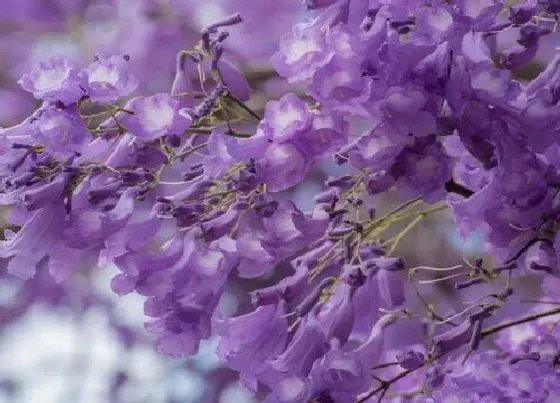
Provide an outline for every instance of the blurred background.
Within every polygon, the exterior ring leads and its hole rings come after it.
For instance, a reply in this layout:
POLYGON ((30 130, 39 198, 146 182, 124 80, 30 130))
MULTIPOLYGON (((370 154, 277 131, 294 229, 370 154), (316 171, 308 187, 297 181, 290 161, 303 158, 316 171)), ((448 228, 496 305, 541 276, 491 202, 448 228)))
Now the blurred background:
MULTIPOLYGON (((194 402, 241 403, 258 401, 237 385, 237 374, 225 368, 214 352, 216 340, 207 340, 196 357, 183 360, 170 359, 157 354, 149 334, 144 330, 142 298, 134 294, 119 298, 111 292, 109 282, 117 269, 82 270, 79 276, 66 283, 56 284, 44 271, 25 283, 0 271, 0 403, 89 403, 112 402, 189 403, 194 402)), ((272 71, 268 58, 276 51, 279 37, 304 17, 305 9, 298 0, 0 0, 0 128, 15 124, 37 107, 37 102, 17 86, 17 80, 37 62, 55 55, 65 55, 78 65, 87 65, 95 55, 128 54, 135 72, 143 86, 137 93, 168 91, 173 77, 176 51, 190 48, 198 42, 200 28, 236 12, 241 12, 245 23, 231 28, 227 46, 227 57, 238 65, 248 76, 254 91, 250 106, 261 111, 267 99, 278 98, 283 92, 299 90, 287 86, 272 71)), ((477 234, 467 241, 455 235, 453 219, 441 213, 417 226, 399 248, 410 266, 420 262, 425 265, 450 266, 461 262, 461 257, 472 258, 480 256, 482 248, 482 234, 477 234)), ((305 211, 312 207, 314 193, 321 189, 326 176, 345 172, 329 160, 316 165, 305 183, 298 186, 288 195, 305 211)), ((221 310, 230 316, 247 312, 249 301, 247 292, 275 280, 276 273, 266 279, 232 285, 220 303, 221 310)), ((541 49, 540 60, 546 60, 552 54, 555 38, 551 36, 541 49)), ((380 212, 389 209, 394 202, 393 194, 377 202, 380 212)), ((443 300, 447 298, 446 286, 424 289, 443 300)), ((501 38, 505 45, 513 39, 501 38)))

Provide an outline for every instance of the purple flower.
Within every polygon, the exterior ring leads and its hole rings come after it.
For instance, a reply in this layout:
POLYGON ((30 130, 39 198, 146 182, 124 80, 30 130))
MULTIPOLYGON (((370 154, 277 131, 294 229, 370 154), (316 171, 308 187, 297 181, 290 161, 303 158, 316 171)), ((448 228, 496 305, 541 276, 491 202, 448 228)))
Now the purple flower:
POLYGON ((397 188, 403 198, 412 198, 416 195, 421 195, 428 202, 432 203, 441 200, 445 195, 445 184, 451 177, 451 162, 448 156, 444 152, 440 144, 436 142, 431 143, 418 141, 416 145, 412 147, 403 149, 402 153, 397 159, 396 164, 392 167, 391 172, 394 176, 399 178, 397 182, 397 188))
POLYGON ((333 150, 334 147, 344 144, 347 140, 349 133, 349 126, 340 113, 325 113, 318 111, 311 111, 311 130, 300 138, 297 142, 305 153, 316 158, 323 156, 328 152, 333 150))
POLYGON ((456 162, 453 167, 453 177, 455 181, 473 191, 477 191, 483 188, 490 180, 492 173, 490 170, 484 169, 484 166, 474 157, 468 152, 458 136, 447 136, 443 143, 445 150, 449 156, 454 158, 456 162))
POLYGON ((272 59, 274 66, 278 72, 292 82, 300 81, 311 78, 317 69, 328 62, 333 53, 326 52, 325 34, 320 29, 320 27, 316 27, 311 24, 299 24, 294 26, 291 33, 286 33, 281 37, 279 47, 279 52, 274 55, 272 59))
POLYGON ((47 61, 41 62, 28 73, 24 74, 18 82, 23 89, 33 94, 35 98, 51 102, 59 101, 67 105, 74 103, 81 99, 85 94, 79 84, 76 73, 72 65, 68 59, 61 57, 55 57, 47 61))
POLYGON ((110 57, 98 56, 95 61, 86 68, 80 71, 79 77, 82 81, 84 87, 87 91, 90 98, 93 102, 106 103, 112 103, 118 100, 118 98, 130 95, 137 87, 139 82, 129 71, 128 62, 128 58, 115 55, 110 57))
POLYGON ((523 360, 512 365, 497 352, 489 351, 470 358, 463 367, 457 362, 447 368, 435 367, 431 377, 432 381, 440 378, 436 384, 432 383, 434 390, 434 398, 442 401, 459 399, 464 400, 464 390, 469 389, 471 398, 467 401, 475 402, 481 399, 491 399, 499 401, 525 400, 530 401, 545 400, 550 397, 558 394, 556 383, 558 376, 557 372, 549 363, 523 360), (438 377, 435 372, 440 372, 438 377))
POLYGON ((405 290, 404 290, 402 274, 396 271, 382 270, 376 274, 376 276, 379 288, 379 295, 383 306, 390 308, 398 306, 404 303, 405 299, 405 290))
POLYGON ((76 107, 68 107, 62 110, 52 107, 47 107, 32 124, 30 133, 39 143, 47 146, 49 152, 60 154, 67 156, 71 155, 75 152, 80 152, 85 144, 90 138, 84 123, 80 118, 76 107))
POLYGON ((396 317, 391 314, 387 314, 378 318, 372 325, 369 331, 368 337, 355 349, 353 351, 358 359, 365 365, 369 367, 373 363, 377 363, 382 353, 385 340, 385 332, 388 326, 392 325, 396 321, 396 317))
POLYGON ((480 63, 491 64, 490 50, 484 40, 482 32, 468 32, 462 39, 462 45, 461 49, 463 54, 469 62, 474 65, 480 63))
POLYGON ((319 321, 323 322, 327 340, 335 338, 342 344, 346 343, 353 327, 354 317, 354 307, 352 301, 354 289, 349 285, 345 284, 341 284, 336 287, 335 294, 330 297, 328 302, 324 304, 318 315, 319 321))
POLYGON ((400 153, 402 149, 402 145, 394 142, 385 130, 381 128, 360 137, 359 139, 347 153, 352 165, 359 168, 369 168, 376 171, 388 170, 393 164, 395 159, 400 153))
POLYGON ((302 244, 310 244, 323 236, 328 224, 328 215, 323 211, 319 209, 312 214, 304 213, 297 208, 293 202, 288 201, 284 201, 279 203, 273 215, 263 217, 262 219, 266 245, 273 249, 278 258, 285 259, 301 249, 302 244))
MULTIPOLYGON (((146 329, 153 334, 160 352, 175 357, 196 354, 201 340, 219 334, 219 353, 250 391, 269 402, 351 402, 364 399, 369 390, 392 386, 372 398, 429 401, 553 401, 558 394, 558 333, 550 330, 554 315, 522 326, 523 319, 492 330, 506 335, 496 343, 481 345, 487 317, 514 311, 518 279, 513 277, 505 290, 494 290, 491 281, 525 261, 527 277, 535 277, 547 297, 558 300, 558 275, 535 276, 535 270, 556 274, 560 249, 558 191, 560 187, 560 57, 555 57, 538 77, 523 83, 511 70, 531 61, 554 23, 547 13, 558 10, 557 1, 525 1, 510 7, 502 1, 350 0, 305 2, 312 13, 281 39, 272 64, 287 81, 252 73, 251 84, 258 93, 253 105, 243 106, 252 90, 242 72, 223 58, 227 53, 250 72, 256 61, 238 59, 248 51, 228 48, 229 40, 252 19, 256 27, 264 21, 280 21, 298 6, 279 0, 271 9, 265 0, 237 2, 248 19, 237 14, 217 22, 208 22, 195 49, 175 53, 184 28, 159 17, 162 11, 177 13, 177 21, 190 21, 186 12, 200 0, 171 0, 164 5, 129 7, 128 22, 137 43, 119 43, 121 48, 151 56, 134 66, 118 56, 98 59, 78 75, 62 57, 42 64, 21 79, 21 86, 43 100, 43 105, 17 126, 0 130, 0 203, 12 209, 6 221, 20 230, 7 232, 0 246, 0 264, 18 277, 43 279, 46 271, 56 282, 69 281, 77 268, 89 277, 98 265, 113 264, 120 270, 110 285, 118 296, 133 292, 145 298, 146 329), (474 293, 459 325, 442 324, 437 315, 411 316, 404 261, 385 250, 397 223, 406 229, 438 209, 407 204, 378 217, 371 197, 394 188, 402 198, 433 203, 447 198, 461 235, 481 234, 487 251, 504 266, 495 268, 480 259, 469 269, 418 267, 424 274, 422 285, 449 276, 456 289, 474 293), (224 291, 252 288, 247 279, 268 285, 250 293, 254 309, 223 318, 224 291), (170 88, 170 92, 131 99, 122 109, 113 104, 140 85, 128 69, 141 73, 142 66, 150 66, 149 88, 170 88), (288 190, 308 180, 326 185, 308 198, 316 204, 304 212, 291 201, 301 197, 288 190), (505 50, 497 46, 509 32, 518 33, 517 45, 505 50), (410 324, 387 335, 387 326, 405 317, 410 324), (415 344, 428 335, 430 354, 415 344), (334 156, 336 167, 319 163, 334 156), (472 353, 463 364, 463 345, 472 353), (90 110, 86 99, 102 104, 90 110)), ((99 302, 97 296, 63 299, 60 294, 71 287, 56 288, 58 301, 77 300, 89 305, 99 302)), ((440 295, 428 296, 436 312, 452 316, 440 295)), ((252 39, 269 43, 274 35, 253 35, 252 39)), ((23 288, 34 297, 40 282, 33 280, 34 288, 23 288)))
POLYGON ((0 257, 7 262, 7 271, 12 274, 25 279, 31 278, 35 275, 36 269, 42 260, 46 258, 53 248, 62 224, 64 221, 64 210, 63 205, 52 205, 35 211, 22 228, 16 233, 8 232, 5 241, 0 242, 0 257))
POLYGON ((61 234, 64 241, 68 246, 80 249, 91 248, 102 245, 104 240, 108 237, 124 227, 134 212, 136 197, 139 189, 134 188, 129 188, 120 194, 117 194, 113 202, 108 204, 105 212, 101 212, 89 209, 73 209, 69 215, 64 229, 61 234))
POLYGON ((113 278, 111 285, 113 291, 120 295, 124 295, 129 293, 136 289, 139 294, 146 296, 157 296, 162 297, 171 290, 171 284, 172 278, 166 275, 165 271, 171 267, 180 259, 183 254, 184 240, 181 236, 176 236, 168 241, 157 255, 147 253, 142 250, 132 252, 116 257, 113 261, 122 272, 113 278))
POLYGON ((282 144, 289 143, 296 145, 301 152, 310 158, 321 156, 333 146, 342 145, 346 139, 347 133, 347 126, 339 114, 333 113, 325 113, 315 110, 310 110, 309 106, 294 94, 287 94, 277 101, 269 102, 266 108, 265 117, 259 126, 258 136, 266 136, 270 141, 282 144))
POLYGON ((160 228, 160 224, 159 220, 153 219, 148 219, 148 220, 134 223, 130 223, 121 230, 113 234, 105 240, 105 245, 104 256, 112 260, 138 250, 142 250, 153 238, 160 228))
POLYGON ((251 95, 251 88, 248 83, 246 78, 239 72, 237 68, 227 61, 222 59, 220 59, 217 64, 219 70, 223 79, 224 83, 233 96, 242 101, 248 101, 251 95))
POLYGON ((413 370, 418 368, 425 363, 425 357, 422 353, 412 350, 400 354, 396 357, 401 367, 408 370, 413 370))
POLYGON ((429 100, 426 95, 422 90, 414 88, 396 87, 392 87, 387 91, 386 98, 379 106, 381 117, 387 129, 388 134, 395 137, 395 142, 403 144, 410 143, 416 137, 423 137, 434 133, 436 129, 436 121, 434 115, 427 110, 429 100))
POLYGON ((157 344, 159 352, 175 357, 194 354, 198 349, 200 340, 210 337, 212 316, 221 295, 229 274, 237 262, 236 256, 231 250, 231 246, 226 239, 206 244, 201 240, 197 239, 198 231, 191 231, 184 237, 182 254, 176 262, 161 272, 161 280, 152 284, 158 287, 150 289, 153 295, 145 302, 145 313, 153 318, 146 323, 147 330, 157 335, 157 344), (158 286, 163 279, 163 287, 158 286))
POLYGON ((50 183, 43 184, 26 191, 22 195, 22 199, 27 209, 31 211, 38 209, 57 202, 62 202, 63 193, 65 189, 67 180, 66 181, 65 175, 60 175, 50 183))
POLYGON ((520 45, 516 45, 504 51, 501 55, 501 61, 505 68, 512 70, 520 68, 532 61, 536 55, 538 49, 537 46, 534 46, 526 48, 520 45))
POLYGON ((367 275, 365 283, 356 290, 353 297, 354 313, 354 323, 351 335, 351 338, 364 342, 370 334, 372 327, 380 317, 379 308, 381 305, 380 290, 377 275, 374 271, 370 271, 367 275))
POLYGON ((267 185, 270 192, 278 192, 289 188, 297 184, 302 181, 309 166, 310 162, 295 146, 288 143, 283 144, 271 144, 267 149, 263 157, 258 160, 257 169, 259 175, 267 185))
POLYGON ((317 71, 313 78, 312 84, 309 89, 311 94, 324 105, 331 108, 336 111, 363 115, 367 116, 368 112, 363 105, 370 99, 373 89, 373 81, 368 77, 363 75, 360 67, 356 60, 345 60, 338 57, 333 57, 327 64, 317 71))
POLYGON ((309 393, 307 377, 311 370, 315 361, 323 356, 327 351, 327 347, 324 333, 316 317, 312 313, 303 320, 286 350, 275 359, 271 361, 262 376, 262 381, 272 389, 272 395, 281 402, 300 401, 309 393))
MULTIPOLYGON (((187 107, 192 108, 194 105, 194 101, 191 94, 194 89, 191 80, 190 69, 187 69, 187 62, 190 61, 186 52, 179 52, 176 57, 175 72, 175 76, 171 87, 170 94, 173 98, 179 99, 181 107, 187 107)), ((194 65, 192 71, 194 74, 194 65)))
POLYGON ((164 136, 174 134, 180 134, 191 125, 191 120, 189 116, 179 113, 178 109, 179 105, 179 101, 173 100, 168 94, 161 93, 148 97, 138 97, 131 100, 124 108, 134 113, 125 117, 123 121, 132 134, 145 140, 152 140, 164 136))
POLYGON ((212 132, 207 143, 208 156, 204 160, 204 168, 206 173, 211 177, 222 174, 228 171, 233 164, 255 158, 261 157, 264 153, 268 144, 268 140, 266 136, 258 133, 247 139, 240 139, 226 134, 222 131, 217 130, 212 132))
POLYGON ((242 227, 241 235, 236 238, 236 246, 240 256, 240 263, 238 269, 240 277, 245 278, 252 278, 257 277, 263 274, 272 266, 275 259, 264 246, 262 236, 254 232, 244 231, 242 227))
POLYGON ((308 106, 300 98, 293 94, 287 94, 278 101, 270 102, 267 106, 265 113, 265 118, 260 124, 254 142, 259 142, 266 138, 270 143, 263 154, 258 158, 257 171, 262 179, 271 191, 281 191, 293 186, 302 180, 313 158, 319 157, 333 147, 342 144, 347 135, 347 126, 340 116, 325 114, 318 111, 310 111, 308 106))
POLYGON ((278 73, 287 78, 288 82, 295 82, 310 79, 316 71, 330 61, 337 52, 345 57, 354 53, 353 47, 356 46, 356 42, 349 43, 347 30, 336 24, 348 18, 348 5, 343 3, 334 3, 313 21, 297 24, 293 27, 292 32, 284 34, 280 39, 279 50, 272 58, 273 63, 278 73))
POLYGON ((471 72, 471 86, 474 91, 480 98, 489 100, 493 102, 514 99, 520 92, 519 84, 511 81, 511 71, 496 69, 486 64, 482 63, 475 66, 471 72))
POLYGON ((308 105, 304 102, 295 94, 287 94, 277 101, 272 101, 267 104, 265 112, 265 118, 261 124, 265 133, 269 135, 271 139, 280 143, 290 142, 308 130, 311 124, 309 109, 308 105))
POLYGON ((218 348, 218 353, 232 368, 241 372, 245 384, 250 385, 250 379, 259 375, 265 368, 267 361, 274 358, 283 352, 286 346, 288 335, 287 330, 288 326, 287 320, 284 316, 284 308, 282 304, 273 304, 258 307, 251 313, 233 318, 218 320, 216 326, 221 338, 218 348))
POLYGON ((263 215, 253 212, 246 211, 239 225, 239 235, 236 240, 237 249, 240 257, 240 262, 238 270, 241 277, 251 278, 261 275, 269 269, 273 267, 274 263, 287 258, 302 249, 302 245, 308 244, 313 242, 324 233, 327 223, 326 218, 319 215, 309 216, 302 213, 290 202, 277 203, 272 213, 263 215))
POLYGON ((353 401, 359 393, 364 392, 368 388, 371 383, 371 379, 368 373, 368 364, 364 365, 352 351, 348 352, 344 352, 336 338, 331 341, 331 348, 328 353, 314 364, 310 374, 312 382, 313 396, 316 398, 320 396, 327 396, 334 401, 353 401))

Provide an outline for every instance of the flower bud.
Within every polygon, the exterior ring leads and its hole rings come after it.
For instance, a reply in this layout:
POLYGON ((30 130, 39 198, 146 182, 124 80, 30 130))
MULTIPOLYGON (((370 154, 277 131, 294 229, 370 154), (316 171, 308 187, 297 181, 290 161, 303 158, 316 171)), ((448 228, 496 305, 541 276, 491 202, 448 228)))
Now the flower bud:
POLYGON ((470 286, 480 284, 484 282, 485 281, 481 278, 476 277, 478 278, 475 278, 456 283, 454 285, 455 289, 459 290, 462 289, 470 287, 470 286))
MULTIPOLYGON (((176 97, 181 94, 182 95, 187 95, 193 91, 192 83, 186 73, 187 53, 182 51, 177 54, 176 58, 175 75, 173 83, 171 89, 170 93, 172 97, 176 97)), ((182 97, 183 101, 180 105, 183 107, 192 107, 192 100, 190 100, 188 96, 184 96, 186 97, 182 97)))
POLYGON ((348 284, 353 287, 359 287, 365 283, 366 277, 362 271, 359 265, 355 265, 345 264, 342 269, 340 279, 344 282, 348 284))
POLYGON ((547 241, 537 241, 526 251, 525 258, 525 265, 529 270, 542 271, 549 273, 557 273, 557 260, 556 253, 551 243, 547 241))
POLYGON ((425 361, 425 357, 422 353, 411 350, 406 352, 398 354, 396 357, 399 364, 403 369, 409 370, 413 370, 418 368, 423 365, 425 361))
POLYGON ((342 227, 336 228, 332 230, 328 233, 328 236, 333 237, 341 237, 346 235, 350 233, 354 230, 354 227, 350 226, 346 226, 348 227, 342 227))
POLYGON ((339 177, 332 177, 328 179, 325 183, 325 186, 330 188, 331 187, 346 188, 351 186, 355 184, 355 180, 353 176, 349 174, 346 174, 339 177))
POLYGON ((200 176, 204 173, 204 168, 200 167, 202 168, 200 168, 193 170, 192 169, 184 174, 183 175, 183 180, 186 182, 190 181, 200 176))
POLYGON ((334 200, 338 201, 338 196, 339 190, 335 188, 331 188, 318 194, 314 198, 316 203, 330 203, 334 200))
POLYGON ((198 203, 190 203, 178 206, 173 209, 173 217, 177 219, 177 225, 180 227, 188 227, 194 224, 199 221, 200 214, 204 212, 204 206, 198 203))

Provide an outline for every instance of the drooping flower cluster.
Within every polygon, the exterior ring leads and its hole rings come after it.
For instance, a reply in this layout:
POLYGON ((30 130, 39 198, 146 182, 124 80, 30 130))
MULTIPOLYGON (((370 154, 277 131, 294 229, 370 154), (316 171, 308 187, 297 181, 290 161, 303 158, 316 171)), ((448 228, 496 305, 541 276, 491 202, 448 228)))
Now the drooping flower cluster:
POLYGON ((139 82, 130 70, 130 55, 99 57, 81 70, 62 57, 42 62, 20 79, 21 86, 43 104, 20 125, 0 130, 0 173, 3 189, 1 203, 10 207, 10 223, 18 229, 6 232, 0 247, 0 258, 10 273, 28 279, 48 271, 57 282, 69 281, 93 260, 119 268, 111 286, 118 295, 134 292, 145 297, 146 329, 157 337, 158 351, 176 357, 197 353, 200 341, 216 333, 220 338, 218 353, 231 368, 239 371, 242 384, 254 393, 266 393, 269 402, 348 402, 372 399, 443 401, 461 397, 461 389, 472 388, 472 401, 544 401, 557 397, 557 336, 535 330, 530 339, 512 346, 500 339, 500 348, 487 348, 485 339, 499 332, 501 338, 517 326, 559 313, 557 309, 492 326, 517 296, 515 280, 524 275, 541 282, 546 296, 557 298, 559 240, 557 195, 560 184, 558 150, 558 55, 534 78, 525 82, 513 77, 536 56, 540 39, 556 29, 558 7, 554 2, 448 1, 305 1, 312 15, 283 36, 272 60, 279 75, 306 89, 305 97, 290 93, 266 104, 262 118, 246 104, 253 89, 234 64, 224 58, 229 28, 243 22, 238 13, 203 28, 196 47, 178 52, 170 91, 134 97, 139 82), (482 231, 488 251, 499 262, 492 265, 482 259, 449 268, 409 267, 395 253, 400 241, 420 220, 449 206, 463 236, 482 231), (303 183, 318 162, 330 157, 348 173, 327 178, 310 211, 303 211, 289 198, 289 190, 303 183), (218 307, 231 282, 265 277, 276 271, 281 280, 251 292, 251 311, 229 318, 218 307), (460 299, 459 308, 444 312, 423 297, 421 285, 451 282, 460 299), (416 326, 413 337, 389 358, 385 334, 402 325, 416 326), (403 203, 386 214, 377 213, 372 197, 395 189, 403 203), (421 320, 405 305, 411 289, 427 313, 421 320), (514 47, 500 48, 497 38, 512 31, 517 38, 514 47), (462 295, 471 291, 477 298, 466 302, 462 295))

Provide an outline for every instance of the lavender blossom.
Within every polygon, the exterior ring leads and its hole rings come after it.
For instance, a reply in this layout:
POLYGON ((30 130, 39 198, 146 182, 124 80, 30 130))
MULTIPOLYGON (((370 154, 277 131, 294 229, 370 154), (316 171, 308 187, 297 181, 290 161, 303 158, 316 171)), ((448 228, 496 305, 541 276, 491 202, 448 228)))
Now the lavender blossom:
POLYGON ((24 74, 18 82, 23 89, 33 94, 35 98, 46 101, 53 102, 59 101, 67 105, 74 103, 81 99, 85 94, 78 81, 77 73, 69 60, 62 57, 56 57, 44 62, 40 62, 30 73, 24 74))
POLYGON ((128 70, 129 56, 114 56, 108 57, 98 56, 94 62, 86 69, 80 71, 79 76, 90 98, 93 102, 108 103, 116 102, 118 98, 130 95, 137 87, 140 82, 128 70))
POLYGON ((125 116, 124 122, 132 133, 140 138, 147 140, 152 140, 164 136, 174 134, 180 134, 191 125, 191 118, 178 113, 179 102, 171 99, 168 94, 161 93, 148 97, 137 97, 127 103, 126 108, 134 114, 125 116))

